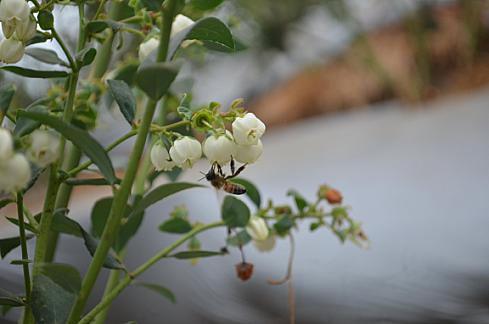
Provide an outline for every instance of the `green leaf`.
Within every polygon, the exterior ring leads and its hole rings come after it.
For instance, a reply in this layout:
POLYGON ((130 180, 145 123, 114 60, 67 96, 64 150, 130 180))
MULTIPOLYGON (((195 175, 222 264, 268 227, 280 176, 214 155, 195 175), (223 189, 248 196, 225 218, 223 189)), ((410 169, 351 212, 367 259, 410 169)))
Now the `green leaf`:
POLYGON ((26 47, 33 44, 41 43, 45 42, 50 39, 48 36, 38 31, 32 38, 25 43, 25 45, 26 47))
POLYGON ((140 89, 144 91, 151 99, 158 101, 162 96, 166 94, 170 86, 173 82, 178 74, 179 66, 173 62, 168 63, 151 63, 140 66, 136 75, 136 83, 140 89))
POLYGON ((250 211, 246 204, 240 200, 232 196, 226 196, 223 203, 221 210, 222 214, 222 218, 226 225, 230 227, 245 227, 249 221, 250 215, 250 211))
POLYGON ((33 262, 33 260, 25 259, 20 259, 16 260, 12 260, 10 263, 10 264, 15 265, 20 265, 29 264, 33 262))
POLYGON ((234 183, 239 184, 245 187, 246 189, 246 194, 250 199, 256 206, 259 209, 261 205, 261 198, 260 193, 255 185, 251 182, 242 178, 235 178, 231 180, 234 183))
POLYGON ((5 115, 6 114, 11 103, 14 95, 16 91, 16 88, 14 84, 7 84, 0 87, 0 116, 1 114, 5 115))
POLYGON ((26 48, 25 53, 26 54, 41 62, 49 64, 58 65, 69 67, 69 66, 66 62, 59 58, 56 52, 52 50, 43 48, 36 48, 28 47, 30 48, 26 48))
POLYGON ((35 165, 36 164, 31 164, 31 177, 22 192, 24 194, 30 190, 32 188, 46 168, 41 168, 35 165))
POLYGON ((291 216, 287 215, 285 215, 281 217, 279 221, 274 224, 274 228, 279 235, 286 235, 289 231, 294 225, 294 222, 291 216))
MULTIPOLYGON (((75 178, 70 178, 63 181, 67 184, 73 186, 97 186, 112 185, 104 178, 83 178, 79 179, 75 178)), ((120 179, 118 179, 116 183, 118 184, 120 183, 120 179)))
POLYGON ((21 298, 17 297, 7 297, 3 296, 1 297, 0 298, 0 305, 15 307, 20 307, 25 305, 21 298))
POLYGON ((64 71, 39 70, 35 70, 21 67, 17 66, 13 66, 7 65, 9 66, 2 66, 1 65, 0 70, 4 70, 15 74, 30 78, 62 78, 66 77, 70 74, 69 73, 64 71))
POLYGON ((121 112, 131 126, 133 122, 135 117, 136 104, 136 100, 131 89, 124 81, 120 80, 108 80, 109 91, 117 103, 119 107, 121 112))
POLYGON ((292 196, 294 199, 297 207, 300 212, 302 212, 309 204, 303 196, 296 191, 291 189, 287 192, 287 196, 292 196))
POLYGON ((153 291, 168 299, 173 303, 176 303, 176 298, 173 292, 169 289, 163 286, 155 284, 149 283, 139 283, 138 281, 137 285, 140 286, 144 287, 153 291))
POLYGON ((81 68, 81 67, 86 66, 91 64, 95 58, 97 52, 95 48, 85 48, 79 52, 76 56, 77 65, 81 68))
MULTIPOLYGON (((24 222, 25 229, 33 233, 37 233, 37 230, 28 223, 24 222)), ((5 217, 8 221, 17 226, 19 226, 19 222, 18 218, 6 217, 5 217)))
POLYGON ((46 10, 41 10, 43 11, 40 11, 37 18, 39 26, 43 29, 45 30, 49 30, 53 28, 54 24, 54 18, 51 12, 50 12, 46 10))
POLYGON ((109 20, 93 20, 95 21, 91 21, 87 24, 85 29, 87 33, 92 34, 94 34, 99 33, 103 31, 107 28, 111 28, 116 31, 117 30, 121 28, 122 24, 115 21, 109 20))
POLYGON ((80 224, 74 220, 66 216, 68 209, 59 209, 54 212, 53 217, 51 228, 54 231, 78 237, 83 237, 83 228, 81 228, 80 224))
POLYGON ((66 139, 70 140, 73 144, 88 156, 98 167, 100 171, 111 184, 115 184, 117 181, 111 161, 107 154, 102 146, 85 131, 64 122, 60 119, 44 113, 23 111, 19 111, 18 114, 23 117, 29 118, 40 122, 54 129, 63 135, 66 139))
MULTIPOLYGON (((103 265, 105 268, 112 269, 125 270, 125 268, 115 254, 114 250, 110 249, 108 254, 105 260, 103 265)), ((92 256, 94 255, 99 243, 99 240, 95 238, 85 231, 80 226, 81 232, 87 249, 92 256)))
POLYGON ((180 260, 189 259, 202 258, 206 257, 221 256, 225 254, 226 253, 221 252, 211 251, 182 251, 184 252, 179 252, 175 254, 169 256, 169 257, 173 257, 177 259, 182 259, 180 260))
POLYGON ((232 246, 243 246, 250 242, 252 239, 251 237, 246 230, 242 230, 237 234, 233 236, 228 237, 226 241, 228 242, 226 243, 232 246))
POLYGON ((192 6, 200 10, 209 10, 214 8, 220 5, 224 0, 191 0, 190 3, 192 6))
POLYGON ((150 11, 159 11, 162 5, 163 1, 164 0, 141 0, 140 2, 144 8, 145 8, 150 11))
POLYGON ((6 206, 11 203, 15 202, 16 201, 10 198, 6 198, 1 200, 0 201, 0 209, 6 206))
POLYGON ((235 51, 235 41, 228 27, 220 20, 214 17, 207 17, 198 21, 193 25, 187 29, 177 34, 170 43, 169 55, 170 53, 170 58, 174 58, 173 57, 183 41, 186 40, 198 40, 202 42, 206 48, 217 51, 226 52, 231 52, 235 51))
MULTIPOLYGON (((22 137, 28 135, 41 126, 41 122, 20 116, 22 115, 18 113, 24 111, 24 110, 19 110, 16 117, 16 124, 13 133, 16 137, 22 137)), ((48 109, 46 106, 40 105, 31 105, 25 109, 25 111, 33 112, 46 113, 48 109)))
POLYGON ((31 307, 37 324, 46 324, 65 323, 69 315, 72 306, 80 290, 81 284, 81 278, 79 272, 73 267, 66 264, 50 263, 40 264, 40 273, 34 276, 31 297, 31 307))
MULTIPOLYGON (((2 259, 11 251, 17 247, 20 246, 20 238, 18 237, 12 237, 10 238, 0 239, 0 255, 2 259)), ((32 238, 34 236, 30 235, 27 235, 26 238, 27 240, 32 238)))
POLYGON ((169 196, 181 191, 193 188, 204 187, 201 185, 183 182, 176 182, 162 185, 154 189, 141 199, 134 207, 134 209, 131 214, 136 214, 144 211, 145 209, 154 204, 169 196))
POLYGON ((189 232, 192 228, 192 225, 186 220, 182 218, 173 218, 166 221, 159 226, 160 231, 166 232, 170 233, 181 234, 189 232))

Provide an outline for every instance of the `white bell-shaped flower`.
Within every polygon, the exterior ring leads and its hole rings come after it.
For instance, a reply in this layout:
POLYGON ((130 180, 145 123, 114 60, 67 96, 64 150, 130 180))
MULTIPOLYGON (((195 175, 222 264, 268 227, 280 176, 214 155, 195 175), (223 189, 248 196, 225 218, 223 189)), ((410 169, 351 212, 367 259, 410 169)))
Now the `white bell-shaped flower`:
POLYGON ((24 46, 22 42, 13 38, 8 39, 3 39, 0 43, 0 61, 9 64, 16 63, 22 59, 25 50, 24 46))
POLYGON ((194 22, 194 21, 188 17, 184 15, 180 14, 178 14, 175 18, 172 24, 171 35, 172 36, 178 33, 188 27, 195 23, 194 22))
POLYGON ((206 156, 210 161, 211 163, 216 162, 221 165, 223 165, 231 161, 232 157, 236 154, 236 145, 233 138, 232 134, 228 131, 226 131, 226 134, 212 135, 208 137, 205 141, 203 145, 203 151, 206 156))
POLYGON ((0 22, 2 22, 2 29, 5 37, 10 38, 14 32, 16 28, 17 24, 21 23, 29 18, 30 10, 29 6, 25 0, 2 0, 0 3, 0 22))
POLYGON ((192 166, 197 160, 199 160, 202 154, 202 147, 199 141, 194 138, 186 136, 179 139, 175 140, 173 146, 171 147, 169 152, 172 159, 179 167, 184 168, 188 168, 192 166))
POLYGON ((23 42, 27 42, 28 41, 35 36, 37 27, 37 23, 35 19, 34 18, 29 16, 27 19, 22 21, 16 25, 15 34, 15 38, 23 42))
POLYGON ((13 148, 13 141, 12 137, 10 133, 7 129, 1 128, 0 129, 0 166, 10 159, 12 156, 14 151, 13 148))
POLYGON ((152 148, 150 154, 150 158, 153 165, 157 171, 168 171, 172 170, 175 166, 175 162, 171 161, 169 153, 165 147, 161 142, 157 142, 152 148))
POLYGON ((233 157, 239 162, 244 163, 251 164, 257 161, 261 155, 263 151, 263 145, 261 141, 262 140, 258 140, 257 144, 253 145, 237 145, 236 148, 236 153, 233 157))
POLYGON ((0 191, 6 192, 8 193, 12 192, 16 192, 22 189, 26 186, 29 181, 31 177, 31 169, 29 163, 24 155, 19 153, 17 153, 0 166, 0 191))
POLYGON ((53 163, 58 160, 59 156, 59 151, 60 141, 59 137, 46 130, 35 130, 30 136, 32 141, 30 146, 26 153, 29 160, 30 160, 38 166, 43 168, 53 163))
POLYGON ((149 54, 157 49, 159 45, 159 41, 158 39, 153 37, 146 41, 140 44, 138 53, 139 61, 142 62, 147 58, 149 54))
POLYGON ((259 140, 263 135, 266 129, 265 124, 252 113, 248 113, 243 117, 237 117, 232 124, 232 128, 234 137, 237 144, 242 145, 253 145, 257 144, 259 140))
POLYGON ((276 244, 276 236, 270 233, 266 239, 264 240, 254 240, 253 243, 254 247, 261 252, 268 252, 274 249, 274 248, 276 244))
POLYGON ((251 236, 253 240, 262 241, 267 239, 269 234, 269 230, 263 218, 256 216, 251 216, 246 228, 247 233, 251 236))

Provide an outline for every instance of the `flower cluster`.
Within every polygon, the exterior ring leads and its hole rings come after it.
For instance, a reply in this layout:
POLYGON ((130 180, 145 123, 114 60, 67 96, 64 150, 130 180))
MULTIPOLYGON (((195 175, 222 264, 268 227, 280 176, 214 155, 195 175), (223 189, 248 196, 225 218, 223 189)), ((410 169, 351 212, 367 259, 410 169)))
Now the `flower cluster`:
POLYGON ((31 14, 29 6, 25 0, 2 0, 0 3, 0 21, 2 25, 2 29, 3 33, 6 38, 0 41, 0 61, 9 64, 18 62, 23 57, 25 49, 25 44, 36 34, 37 22, 31 14))
POLYGON ((252 113, 247 113, 242 116, 236 117, 232 123, 232 132, 225 129, 224 127, 216 129, 209 127, 210 134, 202 144, 195 138, 188 136, 181 136, 173 142, 173 144, 168 151, 162 141, 158 141, 153 147, 150 155, 152 163, 156 170, 168 171, 177 166, 184 169, 192 167, 195 162, 200 159, 203 152, 211 163, 217 163, 220 165, 224 165, 234 159, 240 163, 249 164, 256 162, 263 152, 263 145, 260 139, 263 135, 266 129, 265 124, 252 113))
POLYGON ((0 192, 10 193, 18 191, 24 188, 31 178, 31 169, 28 161, 24 154, 15 152, 14 147, 13 139, 9 131, 3 128, 0 128, 0 192))

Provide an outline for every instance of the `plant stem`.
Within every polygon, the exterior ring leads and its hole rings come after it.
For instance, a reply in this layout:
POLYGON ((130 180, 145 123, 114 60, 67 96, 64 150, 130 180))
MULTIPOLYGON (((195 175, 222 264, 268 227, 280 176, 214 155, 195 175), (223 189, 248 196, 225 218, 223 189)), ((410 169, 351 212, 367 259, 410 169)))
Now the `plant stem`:
POLYGON ((78 322, 78 324, 88 324, 94 317, 111 303, 133 280, 139 276, 153 265, 163 258, 168 256, 175 249, 197 234, 212 228, 223 226, 225 225, 222 221, 218 221, 205 225, 198 225, 193 229, 181 237, 173 243, 162 250, 124 278, 111 292, 104 297, 100 303, 78 322))
POLYGON ((17 195, 17 208, 19 227, 19 233, 21 246, 22 260, 24 261, 23 265, 24 282, 25 286, 26 302, 27 305, 25 309, 25 318, 32 316, 29 304, 30 302, 30 295, 31 287, 29 269, 29 264, 27 263, 28 257, 27 245, 25 232, 23 202, 23 195, 19 192, 17 195))

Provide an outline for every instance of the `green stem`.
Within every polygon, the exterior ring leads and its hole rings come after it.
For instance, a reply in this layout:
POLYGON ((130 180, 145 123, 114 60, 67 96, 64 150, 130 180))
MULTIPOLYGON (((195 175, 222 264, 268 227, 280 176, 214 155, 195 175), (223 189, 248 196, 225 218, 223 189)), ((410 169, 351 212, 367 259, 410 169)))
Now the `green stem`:
POLYGON ((199 233, 209 229, 219 227, 225 224, 221 221, 216 222, 205 225, 199 225, 162 250, 124 278, 111 292, 104 297, 100 303, 78 322, 78 324, 88 324, 97 314, 110 305, 113 300, 129 285, 130 285, 132 281, 143 273, 153 265, 163 258, 167 257, 171 252, 194 236, 199 233))
MULTIPOLYGON (((19 233, 21 246, 22 260, 25 262, 27 262, 28 258, 27 244, 26 240, 24 220, 23 201, 23 195, 19 192, 17 195, 17 209, 19 225, 19 233)), ((25 313, 24 317, 27 318, 31 316, 30 314, 31 312, 29 305, 30 301, 30 297, 31 287, 29 269, 29 263, 22 263, 23 269, 25 289, 26 299, 26 303, 27 305, 25 309, 25 313)))
POLYGON ((97 10, 92 20, 97 20, 98 17, 101 13, 103 9, 106 2, 106 0, 101 0, 98 8, 97 9, 97 10))

